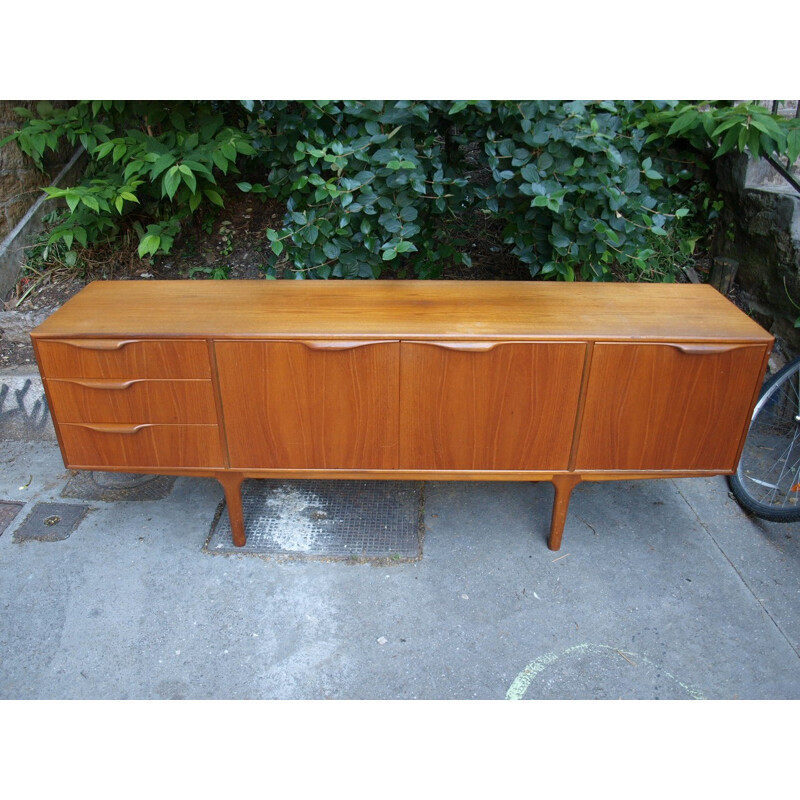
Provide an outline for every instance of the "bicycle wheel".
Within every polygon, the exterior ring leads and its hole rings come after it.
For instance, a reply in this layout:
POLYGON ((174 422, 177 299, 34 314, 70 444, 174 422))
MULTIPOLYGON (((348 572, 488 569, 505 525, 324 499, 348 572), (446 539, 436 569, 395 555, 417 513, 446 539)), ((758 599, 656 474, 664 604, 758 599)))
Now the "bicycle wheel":
POLYGON ((742 506, 761 518, 777 522, 800 521, 800 358, 789 363, 764 384, 753 414, 740 461, 736 473, 728 478, 731 490, 742 506))

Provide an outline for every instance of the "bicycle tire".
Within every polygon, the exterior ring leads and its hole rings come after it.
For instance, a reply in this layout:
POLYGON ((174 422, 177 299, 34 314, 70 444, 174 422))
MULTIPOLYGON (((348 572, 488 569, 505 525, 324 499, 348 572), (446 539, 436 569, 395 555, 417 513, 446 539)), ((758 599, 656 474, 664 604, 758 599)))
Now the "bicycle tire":
POLYGON ((751 419, 750 425, 736 473, 728 477, 729 486, 739 503, 747 510, 759 517, 774 522, 790 522, 800 520, 800 357, 786 365, 763 385, 751 419))

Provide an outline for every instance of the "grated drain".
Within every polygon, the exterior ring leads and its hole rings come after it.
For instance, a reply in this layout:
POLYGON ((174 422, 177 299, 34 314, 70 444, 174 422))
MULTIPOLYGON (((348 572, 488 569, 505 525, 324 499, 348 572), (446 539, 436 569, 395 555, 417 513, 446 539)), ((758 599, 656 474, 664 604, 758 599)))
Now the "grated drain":
POLYGON ((37 503, 20 527, 14 532, 13 541, 18 542, 34 540, 52 542, 67 539, 83 518, 89 507, 81 505, 58 503, 37 503))
POLYGON ((110 502, 123 501, 149 501, 163 499, 169 495, 175 483, 176 477, 147 474, 121 473, 94 471, 77 471, 71 476, 61 494, 62 497, 110 502))
POLYGON ((422 553, 424 484, 420 482, 392 481, 306 480, 286 481, 261 479, 245 481, 242 486, 242 501, 247 541, 244 547, 234 547, 227 508, 217 514, 205 550, 210 553, 245 553, 318 558, 363 559, 418 559, 422 553))
POLYGON ((24 503, 12 501, 0 501, 0 535, 1 535, 23 507, 24 503))

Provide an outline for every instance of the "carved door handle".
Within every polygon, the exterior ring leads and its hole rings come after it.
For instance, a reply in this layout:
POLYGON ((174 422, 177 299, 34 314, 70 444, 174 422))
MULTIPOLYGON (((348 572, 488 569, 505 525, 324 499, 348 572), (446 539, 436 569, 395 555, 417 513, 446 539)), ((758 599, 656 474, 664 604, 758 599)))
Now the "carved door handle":
POLYGON ((487 352, 502 344, 508 344, 512 342, 494 341, 455 341, 451 342, 445 341, 408 341, 403 344, 416 344, 437 347, 445 349, 468 352, 487 352))
POLYGON ((118 350, 129 344, 141 341, 134 339, 125 340, 109 339, 64 339, 56 341, 62 344, 65 344, 76 348, 99 351, 113 351, 118 350))
POLYGON ((132 425, 126 424, 116 424, 112 423, 108 424, 72 423, 78 427, 82 427, 91 430, 102 433, 109 433, 127 435, 132 435, 138 433, 141 429, 152 427, 150 424, 136 424, 132 425))
POLYGON ((682 344, 676 343, 671 345, 686 354, 695 355, 707 355, 720 354, 732 351, 749 345, 725 344, 682 344))
POLYGON ((345 350, 352 349, 364 346, 392 343, 397 343, 398 340, 372 340, 368 341, 352 340, 295 340, 299 343, 312 350, 345 350))
POLYGON ((108 380, 68 379, 51 379, 59 382, 75 384, 84 388, 107 390, 123 390, 127 389, 134 384, 142 381, 142 379, 134 379, 122 381, 108 380))

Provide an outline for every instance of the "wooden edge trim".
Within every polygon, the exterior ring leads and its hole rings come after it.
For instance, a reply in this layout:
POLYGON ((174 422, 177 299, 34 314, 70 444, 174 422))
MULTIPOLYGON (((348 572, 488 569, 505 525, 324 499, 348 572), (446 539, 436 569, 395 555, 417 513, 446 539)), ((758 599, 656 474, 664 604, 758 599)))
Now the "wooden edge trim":
POLYGON ((226 427, 224 423, 224 417, 215 345, 216 341, 208 338, 207 343, 211 372, 211 377, 213 388, 215 405, 220 441, 220 445, 225 468, 230 468, 230 459, 228 447, 226 427))
POLYGON ((449 333, 437 333, 433 341, 430 333, 386 330, 372 333, 296 331, 277 331, 269 333, 255 333, 251 331, 205 330, 199 329, 191 331, 148 332, 122 333, 117 329, 105 334, 84 334, 71 331, 40 333, 35 330, 30 333, 31 338, 38 341, 75 343, 103 338, 133 342, 162 341, 197 341, 244 342, 267 341, 300 342, 347 341, 363 343, 394 341, 435 344, 485 343, 489 337, 498 343, 583 343, 688 345, 770 346, 774 338, 765 332, 763 337, 678 337, 650 336, 644 339, 629 335, 610 335, 589 331, 584 334, 568 333, 527 335, 523 333, 506 333, 499 331, 489 334, 449 333))
MULTIPOLYGON (((47 404, 47 409, 50 421, 55 431, 56 436, 63 463, 67 468, 68 464, 66 454, 66 450, 62 438, 59 424, 57 424, 53 411, 53 404, 47 379, 43 379, 42 382, 47 404)), ((35 358, 40 375, 44 375, 41 364, 42 364, 39 352, 37 339, 31 335, 31 339, 35 358)))
POLYGON ((514 471, 481 472, 469 471, 375 470, 329 470, 227 469, 223 467, 183 467, 179 468, 127 465, 116 467, 89 464, 83 465, 70 464, 68 468, 114 472, 138 472, 144 474, 153 474, 218 478, 226 476, 240 475, 244 479, 287 479, 404 480, 418 481, 422 480, 473 481, 519 481, 538 482, 570 477, 578 481, 605 481, 704 477, 731 474, 732 470, 610 472, 570 472, 564 471, 536 472, 514 471))
POLYGON ((586 347, 583 371, 579 393, 578 407, 576 412, 576 416, 573 428, 573 438, 568 463, 568 468, 570 471, 574 470, 580 440, 587 394, 591 364, 594 351, 594 342, 587 342, 586 347))
POLYGON ((734 461, 732 472, 735 472, 740 461, 752 419, 754 409, 760 395, 764 380, 770 355, 772 351, 772 345, 768 345, 765 349, 761 367, 760 378, 756 383, 751 399, 747 425, 741 436, 734 461))

